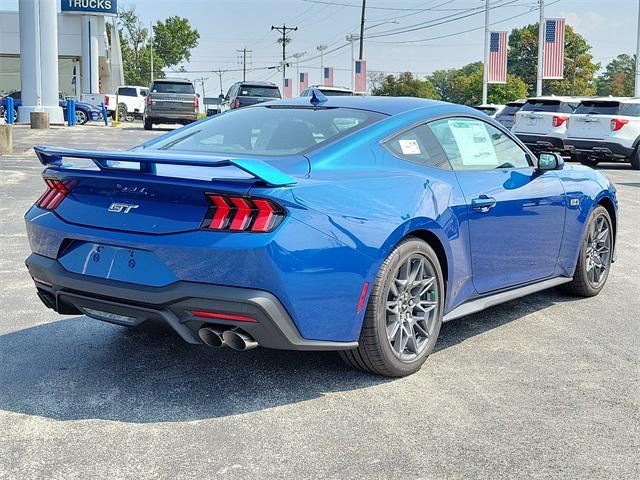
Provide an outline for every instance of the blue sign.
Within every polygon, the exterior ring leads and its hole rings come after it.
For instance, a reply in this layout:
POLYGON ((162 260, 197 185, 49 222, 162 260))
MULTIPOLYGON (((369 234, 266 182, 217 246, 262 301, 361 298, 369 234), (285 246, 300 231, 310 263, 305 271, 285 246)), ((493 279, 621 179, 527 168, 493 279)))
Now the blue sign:
POLYGON ((117 0, 61 0, 61 9, 62 13, 74 13, 96 15, 117 15, 117 0))

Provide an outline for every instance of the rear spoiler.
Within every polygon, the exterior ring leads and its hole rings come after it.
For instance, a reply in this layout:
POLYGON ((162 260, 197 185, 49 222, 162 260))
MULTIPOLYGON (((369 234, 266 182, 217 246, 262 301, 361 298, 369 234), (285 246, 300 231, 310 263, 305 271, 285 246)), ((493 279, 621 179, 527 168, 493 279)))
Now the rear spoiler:
POLYGON ((170 165, 208 167, 222 167, 233 166, 249 174, 269 186, 277 187, 296 184, 296 180, 264 161, 251 158, 211 158, 205 154, 201 155, 153 150, 125 151, 77 150, 67 148, 38 146, 33 148, 42 164, 50 168, 66 169, 62 158, 79 158, 92 160, 101 170, 118 171, 124 171, 132 173, 144 173, 151 174, 155 173, 155 165, 170 165), (116 162, 138 163, 140 168, 120 167, 109 163, 116 162))

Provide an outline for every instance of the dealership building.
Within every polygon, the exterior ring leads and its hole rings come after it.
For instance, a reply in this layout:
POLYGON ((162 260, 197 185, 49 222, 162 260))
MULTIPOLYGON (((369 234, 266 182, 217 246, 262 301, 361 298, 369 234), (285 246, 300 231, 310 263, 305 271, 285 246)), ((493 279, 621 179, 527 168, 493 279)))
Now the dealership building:
POLYGON ((113 35, 113 44, 110 44, 107 34, 107 24, 114 26, 118 0, 19 0, 19 11, 0 11, 0 96, 18 90, 22 92, 22 105, 18 110, 18 122, 29 122, 29 111, 48 111, 51 123, 62 123, 62 111, 58 105, 58 93, 86 100, 103 93, 113 93, 117 86, 124 84, 119 38, 113 35))

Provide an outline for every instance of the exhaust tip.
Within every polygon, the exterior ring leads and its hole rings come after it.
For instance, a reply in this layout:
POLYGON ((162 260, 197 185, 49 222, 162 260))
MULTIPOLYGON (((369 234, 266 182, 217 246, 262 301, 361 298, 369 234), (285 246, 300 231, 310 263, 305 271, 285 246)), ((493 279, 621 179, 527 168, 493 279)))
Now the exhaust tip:
POLYGON ((244 351, 252 349, 258 347, 258 342, 254 340, 251 336, 244 332, 237 330, 227 330, 222 333, 222 337, 225 344, 231 348, 237 351, 244 351))
POLYGON ((224 330, 219 328, 209 327, 204 327, 199 329, 198 334, 203 343, 211 347, 216 348, 220 348, 225 345, 225 341, 223 337, 224 330))

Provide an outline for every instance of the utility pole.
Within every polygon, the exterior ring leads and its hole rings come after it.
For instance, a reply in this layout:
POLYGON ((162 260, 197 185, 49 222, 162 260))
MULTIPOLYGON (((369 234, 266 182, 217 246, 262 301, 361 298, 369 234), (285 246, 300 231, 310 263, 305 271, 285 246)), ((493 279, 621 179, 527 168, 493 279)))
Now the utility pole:
POLYGON ((300 87, 299 66, 299 59, 307 53, 305 50, 304 52, 296 53, 292 55, 296 60, 296 79, 297 91, 300 92, 300 87))
POLYGON ((362 60, 363 58, 363 53, 364 43, 363 45, 364 38, 365 22, 366 0, 362 0, 361 20, 360 27, 360 36, 359 55, 359 59, 362 60))
POLYGON ((212 72, 217 75, 219 79, 220 93, 221 96, 224 96, 222 78, 222 76, 224 72, 220 69, 217 71, 212 72))
POLYGON ((153 83, 154 79, 154 59, 153 40, 153 27, 150 21, 150 75, 151 83, 153 83))
POLYGON ((282 74, 283 81, 282 85, 284 90, 284 80, 286 77, 286 45, 290 40, 287 34, 292 31, 297 31, 298 27, 286 27, 286 23, 281 27, 271 26, 271 30, 275 30, 279 32, 282 36, 280 40, 282 44, 282 74))
POLYGON ((538 53, 537 76, 537 80, 536 95, 541 97, 543 89, 543 77, 544 51, 545 27, 544 0, 539 0, 540 11, 539 20, 539 36, 538 53))
POLYGON ((246 73, 247 59, 247 55, 248 53, 252 53, 252 50, 248 50, 246 47, 240 50, 237 50, 238 53, 242 54, 242 59, 243 77, 243 81, 246 81, 246 73))
POLYGON ((327 50, 328 46, 326 45, 321 44, 316 47, 317 49, 320 53, 320 69, 321 71, 320 80, 319 84, 322 85, 323 84, 324 76, 324 51, 327 50))
POLYGON ((485 16, 484 39, 484 51, 483 74, 483 80, 482 101, 483 105, 488 103, 488 93, 489 53, 490 31, 490 0, 485 0, 485 16))
POLYGON ((636 97, 640 96, 640 6, 639 4, 638 15, 637 38, 636 62, 635 81, 635 95, 636 97))
POLYGON ((201 84, 202 88, 202 101, 204 101, 204 99, 206 96, 205 85, 205 81, 209 79, 209 77, 201 77, 199 80, 201 84))
POLYGON ((351 34, 346 37, 346 41, 350 42, 351 46, 351 90, 353 91, 355 87, 354 79, 355 71, 354 73, 355 55, 355 48, 354 50, 355 41, 359 38, 357 35, 351 34))

